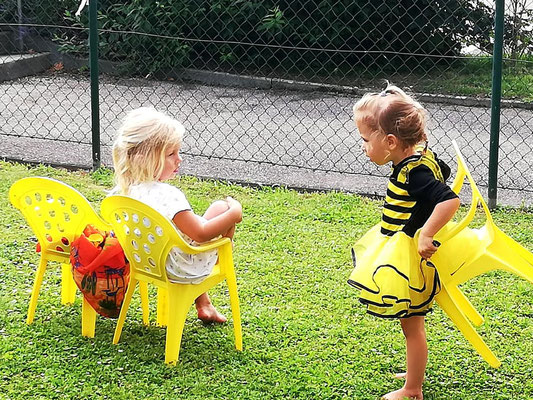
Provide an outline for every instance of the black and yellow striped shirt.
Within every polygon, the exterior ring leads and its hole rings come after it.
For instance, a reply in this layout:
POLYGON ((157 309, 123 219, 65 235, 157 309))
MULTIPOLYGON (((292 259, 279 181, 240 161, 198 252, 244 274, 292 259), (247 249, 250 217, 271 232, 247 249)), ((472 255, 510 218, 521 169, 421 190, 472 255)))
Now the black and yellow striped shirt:
POLYGON ((439 165, 439 161, 429 149, 423 155, 419 154, 408 157, 395 166, 389 179, 383 210, 381 224, 381 233, 390 236, 399 231, 405 232, 408 236, 413 237, 416 231, 424 225, 438 203, 457 197, 455 193, 445 184, 445 178, 439 165))

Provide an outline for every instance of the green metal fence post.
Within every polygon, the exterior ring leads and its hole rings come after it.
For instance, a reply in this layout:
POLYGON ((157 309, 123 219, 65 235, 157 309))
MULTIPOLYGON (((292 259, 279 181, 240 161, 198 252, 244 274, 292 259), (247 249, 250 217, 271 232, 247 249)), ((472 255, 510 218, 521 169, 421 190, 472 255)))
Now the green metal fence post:
POLYGON ((99 168, 101 161, 100 140, 99 107, 99 90, 98 81, 99 77, 98 64, 98 34, 97 11, 97 0, 90 0, 89 5, 89 48, 90 52, 89 56, 91 88, 91 109, 92 143, 92 151, 93 171, 99 168))
POLYGON ((493 56, 492 81, 491 110, 490 142, 489 165, 488 196, 488 205, 491 209, 496 207, 497 203, 497 186, 498 164, 499 137, 500 127, 501 93, 502 74, 503 52, 503 36, 504 14, 504 0, 495 0, 495 32, 493 56))

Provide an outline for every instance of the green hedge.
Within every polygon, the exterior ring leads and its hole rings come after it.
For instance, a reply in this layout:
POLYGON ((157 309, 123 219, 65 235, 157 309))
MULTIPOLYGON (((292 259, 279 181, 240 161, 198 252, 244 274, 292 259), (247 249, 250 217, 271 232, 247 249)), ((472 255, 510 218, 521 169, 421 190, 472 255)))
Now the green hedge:
MULTIPOLYGON (((457 0, 444 0, 437 2, 426 0, 411 1, 385 0, 378 2, 370 0, 297 0, 292 1, 252 0, 179 0, 175 1, 135 0, 121 3, 105 0, 99 2, 99 27, 121 33, 100 33, 100 54, 103 59, 127 62, 131 72, 144 74, 186 66, 200 68, 213 66, 241 71, 282 69, 288 71, 306 68, 332 70, 340 67, 346 69, 356 64, 368 67, 390 63, 393 54, 395 64, 414 69, 428 59, 430 64, 447 61, 445 57, 458 55, 463 44, 475 43, 484 48, 489 47, 492 21, 491 10, 481 3, 457 0), (149 36, 123 32, 135 32, 166 37, 149 36), (432 54, 432 58, 417 56, 432 54)), ((75 1, 40 2, 32 0, 24 5, 33 20, 38 23, 59 24, 69 27, 88 27, 86 9, 79 20, 72 15, 79 3, 75 1)), ((87 54, 87 32, 64 28, 53 34, 64 52, 87 54)))

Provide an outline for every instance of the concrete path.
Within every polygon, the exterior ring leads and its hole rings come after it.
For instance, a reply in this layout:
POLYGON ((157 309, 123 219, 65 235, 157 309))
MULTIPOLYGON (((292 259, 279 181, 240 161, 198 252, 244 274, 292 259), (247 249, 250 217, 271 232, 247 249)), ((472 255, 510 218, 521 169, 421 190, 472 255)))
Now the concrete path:
MULTIPOLYGON (((183 122, 187 130, 183 151, 185 159, 183 173, 244 183, 287 186, 309 190, 337 190, 381 196, 384 192, 388 167, 376 168, 361 153, 359 140, 351 119, 351 108, 356 98, 347 94, 324 93, 284 90, 262 90, 246 87, 220 87, 201 84, 150 81, 146 80, 102 78, 100 86, 100 107, 102 159, 104 165, 111 166, 110 147, 114 133, 126 111, 142 105, 152 105, 171 114, 183 122)), ((0 83, 0 156, 5 158, 87 168, 91 167, 90 87, 87 77, 61 74, 41 75, 0 83)), ((476 179, 486 195, 490 115, 489 108, 426 103, 429 114, 430 145, 454 168, 455 164, 451 140, 456 139, 462 147, 476 179)), ((533 207, 533 194, 531 190, 533 155, 533 110, 506 108, 502 113, 500 185, 518 190, 499 189, 498 198, 501 205, 533 207)), ((468 193, 463 199, 468 203, 468 193)))

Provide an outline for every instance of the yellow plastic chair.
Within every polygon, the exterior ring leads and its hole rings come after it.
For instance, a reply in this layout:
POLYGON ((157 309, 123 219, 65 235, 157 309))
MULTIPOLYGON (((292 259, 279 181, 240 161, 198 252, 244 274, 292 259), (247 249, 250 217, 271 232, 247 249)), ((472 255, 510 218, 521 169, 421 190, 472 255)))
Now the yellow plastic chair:
MULTIPOLYGON (((9 198, 13 206, 20 210, 36 236, 39 244, 41 257, 35 277, 26 321, 28 325, 33 322, 41 284, 49 261, 55 261, 61 263, 62 269, 61 300, 62 304, 70 304, 74 302, 77 287, 72 276, 70 258, 71 243, 80 235, 87 224, 92 224, 103 230, 109 230, 110 226, 100 218, 83 195, 69 185, 53 179, 42 177, 29 177, 16 181, 9 190, 9 198)), ((96 312, 84 299, 82 305, 82 336, 94 337, 96 317, 96 312)), ((148 295, 147 288, 145 285, 142 290, 143 315, 146 324, 148 324, 148 295)))
POLYGON ((452 141, 457 156, 458 172, 451 187, 458 195, 466 178, 470 185, 472 193, 471 205, 466 215, 457 223, 451 222, 434 237, 441 243, 441 252, 437 251, 431 259, 435 264, 441 281, 442 290, 436 297, 436 301, 483 358, 493 367, 498 367, 501 363, 480 337, 469 321, 478 326, 483 323, 483 318, 472 305, 459 288, 460 284, 491 270, 500 269, 513 273, 533 283, 533 254, 504 233, 495 225, 489 210, 468 168, 456 142, 452 141), (478 229, 472 229, 468 227, 478 210, 478 205, 483 209, 486 219, 484 226, 478 229), (442 254, 453 254, 453 257, 444 258, 442 254))
POLYGON ((101 206, 102 215, 111 225, 130 262, 130 281, 118 320, 113 341, 116 345, 119 341, 129 304, 137 282, 151 283, 158 287, 158 324, 167 326, 165 353, 165 363, 174 365, 178 359, 184 325, 188 311, 196 298, 223 280, 227 281, 232 312, 236 349, 242 351, 242 335, 236 279, 233 262, 231 239, 223 238, 198 246, 191 246, 184 241, 172 222, 150 207, 129 197, 116 195, 104 199, 101 206), (195 254, 214 249, 218 249, 218 261, 210 275, 199 284, 182 284, 170 282, 167 278, 165 265, 169 252, 174 247, 178 247, 186 253, 195 254))

